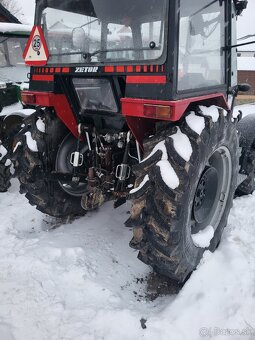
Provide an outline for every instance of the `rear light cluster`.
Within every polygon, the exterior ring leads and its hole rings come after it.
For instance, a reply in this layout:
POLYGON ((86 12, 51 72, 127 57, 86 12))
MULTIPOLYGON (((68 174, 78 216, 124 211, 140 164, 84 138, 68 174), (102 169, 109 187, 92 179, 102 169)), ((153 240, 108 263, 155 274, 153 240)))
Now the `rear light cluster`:
POLYGON ((36 96, 35 94, 27 93, 23 92, 21 95, 22 99, 22 102, 26 104, 30 104, 31 105, 36 104, 36 96))
POLYGON ((130 117, 136 117, 152 119, 165 120, 173 120, 175 113, 175 107, 174 102, 158 100, 151 100, 135 98, 121 98, 122 110, 122 115, 130 117))
POLYGON ((159 119, 169 119, 171 116, 171 107, 169 106, 158 105, 144 104, 144 107, 143 112, 145 117, 159 119))

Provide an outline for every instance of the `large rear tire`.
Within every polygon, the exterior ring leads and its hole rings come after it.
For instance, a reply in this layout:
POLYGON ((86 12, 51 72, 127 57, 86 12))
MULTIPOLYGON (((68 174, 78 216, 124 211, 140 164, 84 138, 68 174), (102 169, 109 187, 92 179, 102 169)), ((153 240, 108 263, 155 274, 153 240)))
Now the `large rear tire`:
POLYGON ((30 204, 35 206, 40 211, 53 217, 82 216, 85 212, 81 207, 80 202, 81 198, 72 196, 65 192, 57 181, 50 180, 45 176, 55 169, 55 164, 58 151, 60 144, 67 135, 68 131, 58 118, 51 112, 39 110, 24 120, 24 126, 20 133, 15 138, 16 149, 13 156, 16 174, 20 182, 20 192, 25 194, 30 204))
POLYGON ((230 116, 224 116, 220 109, 218 116, 214 106, 212 117, 204 115, 201 110, 189 113, 179 126, 172 126, 167 130, 149 139, 145 144, 145 160, 134 169, 137 177, 136 189, 132 191, 133 204, 128 225, 133 227, 133 238, 130 244, 133 248, 139 250, 138 258, 145 263, 153 267, 155 271, 179 282, 183 282, 199 263, 205 250, 214 251, 218 245, 229 215, 235 190, 238 170, 238 136, 235 125, 231 120, 230 116))

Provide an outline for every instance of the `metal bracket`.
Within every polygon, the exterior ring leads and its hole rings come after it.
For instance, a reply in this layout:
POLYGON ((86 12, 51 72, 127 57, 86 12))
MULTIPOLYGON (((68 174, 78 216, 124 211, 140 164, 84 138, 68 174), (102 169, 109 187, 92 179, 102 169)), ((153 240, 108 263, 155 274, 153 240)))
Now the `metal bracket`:
POLYGON ((70 157, 70 162, 72 165, 72 166, 77 168, 78 167, 82 166, 84 158, 83 154, 80 153, 76 151, 77 152, 73 152, 70 157))
POLYGON ((115 175, 117 179, 121 180, 119 181, 124 181, 130 178, 131 170, 130 166, 126 164, 121 164, 117 166, 115 175))

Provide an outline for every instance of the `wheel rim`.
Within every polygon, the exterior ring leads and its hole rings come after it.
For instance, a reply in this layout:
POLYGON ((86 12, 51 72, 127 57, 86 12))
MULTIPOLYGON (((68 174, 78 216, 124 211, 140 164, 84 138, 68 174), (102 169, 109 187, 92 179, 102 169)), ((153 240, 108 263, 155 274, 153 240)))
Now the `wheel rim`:
POLYGON ((217 189, 218 185, 218 173, 216 169, 212 167, 207 166, 202 175, 199 181, 194 200, 193 213, 195 221, 200 224, 206 221, 208 215, 213 207, 214 202, 216 198, 217 189))
POLYGON ((192 210, 191 229, 191 234, 196 234, 209 226, 213 227, 216 232, 224 212, 229 195, 232 175, 232 159, 229 150, 224 146, 222 146, 213 152, 213 153, 209 158, 208 162, 199 180, 194 197, 192 210))
MULTIPOLYGON (((77 144, 77 140, 72 134, 68 134, 64 139, 60 146, 56 157, 55 168, 56 172, 68 173, 72 173, 73 167, 70 162, 71 154, 76 150, 77 144)), ((63 182, 64 181, 58 181, 61 188, 70 195, 75 196, 82 196, 82 194, 86 192, 87 188, 87 183, 72 184, 63 182)), ((80 173, 85 174, 87 173, 86 164, 86 153, 88 153, 88 145, 84 142, 80 142, 80 151, 84 156, 83 164, 78 168, 80 173)))

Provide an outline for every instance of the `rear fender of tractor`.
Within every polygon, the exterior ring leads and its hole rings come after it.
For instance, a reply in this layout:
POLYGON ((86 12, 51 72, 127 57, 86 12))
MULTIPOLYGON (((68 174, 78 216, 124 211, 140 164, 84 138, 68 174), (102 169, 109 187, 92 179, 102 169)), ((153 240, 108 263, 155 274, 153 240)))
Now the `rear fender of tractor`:
POLYGON ((181 121, 186 112, 192 111, 197 105, 208 106, 216 105, 223 110, 229 111, 230 109, 223 93, 217 93, 197 97, 193 97, 174 101, 163 101, 128 98, 121 99, 122 105, 122 112, 126 119, 129 128, 142 148, 143 150, 143 141, 146 136, 155 134, 157 123, 177 123, 181 121), (169 107, 169 116, 159 114, 161 108, 164 108, 169 107), (146 109, 155 109, 155 116, 153 116, 153 110, 147 116, 146 109))
MULTIPOLYGON (((184 114, 195 105, 206 105, 204 106, 216 105, 226 110, 229 110, 224 93, 215 93, 211 94, 172 101, 165 101, 130 98, 121 98, 121 111, 127 122, 129 128, 138 142, 142 147, 144 136, 154 133, 155 129, 156 123, 161 121, 170 122, 174 122, 179 121, 184 114), (146 115, 145 107, 169 108, 169 115, 164 117, 156 115, 146 115)), ((78 123, 71 106, 65 94, 57 94, 50 92, 22 91, 22 102, 29 106, 54 108, 55 112, 58 117, 76 138, 78 137, 78 123)))
POLYGON ((78 137, 78 124, 74 114, 70 105, 65 95, 63 94, 57 94, 45 92, 22 91, 22 101, 25 105, 32 106, 39 108, 41 107, 54 108, 55 112, 58 117, 70 131, 75 137, 78 137))

